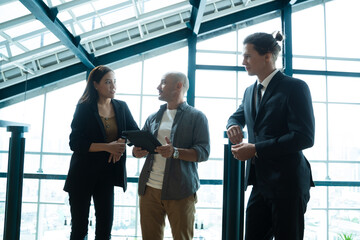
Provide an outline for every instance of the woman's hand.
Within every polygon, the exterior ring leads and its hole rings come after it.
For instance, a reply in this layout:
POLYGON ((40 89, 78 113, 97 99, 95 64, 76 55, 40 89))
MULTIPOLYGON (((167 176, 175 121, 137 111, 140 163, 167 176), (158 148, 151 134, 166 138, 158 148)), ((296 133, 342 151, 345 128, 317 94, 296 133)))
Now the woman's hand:
POLYGON ((109 163, 113 162, 114 164, 119 161, 122 155, 121 153, 121 155, 115 154, 110 154, 108 161, 108 163, 109 163))
POLYGON ((121 156, 122 156, 126 149, 126 146, 125 139, 120 138, 116 141, 110 142, 108 145, 108 150, 107 150, 110 154, 108 161, 109 163, 111 162, 115 163, 120 160, 121 156))

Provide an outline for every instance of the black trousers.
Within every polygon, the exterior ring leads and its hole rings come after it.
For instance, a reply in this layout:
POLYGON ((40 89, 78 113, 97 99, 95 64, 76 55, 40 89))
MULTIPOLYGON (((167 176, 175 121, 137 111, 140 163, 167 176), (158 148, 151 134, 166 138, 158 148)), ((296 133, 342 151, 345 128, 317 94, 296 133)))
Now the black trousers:
POLYGON ((83 190, 69 193, 69 199, 71 215, 71 231, 70 240, 84 240, 87 235, 88 231, 88 223, 89 213, 91 202, 92 197, 94 202, 95 215, 96 219, 95 234, 95 240, 107 240, 111 239, 111 232, 113 220, 114 198, 114 186, 108 183, 103 182, 98 184, 91 190, 83 190))
POLYGON ((268 198, 263 196, 256 187, 254 187, 249 198, 246 211, 245 232, 245 240, 271 240, 274 236, 276 240, 302 240, 304 236, 304 216, 310 196, 309 194, 302 196, 289 196, 282 198, 268 198))

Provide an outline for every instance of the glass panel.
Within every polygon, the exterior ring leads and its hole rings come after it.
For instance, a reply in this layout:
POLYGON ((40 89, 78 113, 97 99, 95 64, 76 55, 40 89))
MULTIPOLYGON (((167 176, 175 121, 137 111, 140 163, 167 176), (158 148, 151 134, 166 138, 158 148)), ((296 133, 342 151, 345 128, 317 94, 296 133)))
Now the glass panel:
MULTIPOLYGON (((198 209, 211 208, 222 208, 223 200, 223 186, 221 185, 201 185, 201 186, 197 193, 198 203, 196 204, 196 208, 198 209)), ((197 218, 200 219, 202 218, 201 214, 197 214, 197 218)))
MULTIPOLYGON (((205 50, 232 51, 236 51, 236 31, 232 31, 234 32, 227 33, 210 39, 203 41, 198 42, 197 45, 197 50, 205 50)), ((210 59, 213 60, 215 59, 210 59)))
POLYGON ((242 51, 243 46, 243 42, 246 37, 251 34, 257 32, 265 32, 271 34, 276 31, 281 31, 282 27, 281 26, 281 20, 280 18, 276 18, 274 19, 257 24, 249 26, 245 28, 239 29, 238 38, 239 51, 242 51))
POLYGON ((170 71, 179 71, 187 74, 187 67, 188 60, 187 48, 181 48, 183 49, 176 50, 163 55, 162 55, 148 59, 144 62, 144 68, 143 77, 144 75, 143 92, 145 94, 149 94, 158 95, 158 91, 157 88, 164 74, 170 71))
MULTIPOLYGON (((247 72, 238 72, 238 91, 237 96, 242 100, 244 93, 247 87, 248 87, 254 84, 257 80, 257 78, 253 76, 249 76, 247 72)), ((241 103, 240 101, 238 105, 242 104, 241 103)))
MULTIPOLYGON (((139 177, 140 173, 141 170, 143 165, 141 164, 145 158, 139 159, 132 157, 132 147, 127 147, 127 158, 126 162, 127 174, 128 177, 139 177)), ((127 192, 129 191, 128 189, 127 192)))
MULTIPOLYGON (((330 208, 353 208, 357 209, 360 204, 360 188, 358 187, 329 187, 329 196, 330 200, 329 202, 330 208)), ((356 167, 359 172, 359 164, 358 164, 354 166, 356 167)), ((330 164, 335 167, 335 166, 339 167, 339 165, 330 164)), ((359 220, 360 220, 358 217, 358 224, 360 224, 359 220)), ((357 179, 359 175, 360 174, 357 174, 357 179)))
POLYGON ((19 1, 13 1, 8 3, 4 2, 1 4, 5 3, 7 4, 1 5, 0 23, 1 23, 17 18, 30 14, 29 10, 19 1), (16 8, 16 11, 6 11, 6 9, 11 9, 15 10, 16 8))
MULTIPOLYGON (((43 108, 44 96, 42 95, 37 97, 26 100, 26 101, 3 108, 0 109, 0 119, 8 121, 30 124, 29 132, 24 133, 25 141, 25 151, 33 151, 37 152, 40 151, 41 136, 42 130, 42 124, 43 108)), ((7 139, 6 141, 8 145, 9 144, 7 139)))
POLYGON ((304 240, 328 240, 327 235, 327 224, 326 211, 324 210, 311 210, 306 212, 305 217, 305 225, 304 240))
POLYGON ((305 81, 308 85, 309 86, 312 98, 312 101, 326 101, 326 78, 325 76, 313 75, 308 75, 294 74, 294 77, 305 81))
POLYGON ((196 73, 196 87, 195 85, 196 93, 196 97, 201 96, 215 97, 219 97, 236 98, 236 72, 230 71, 205 71, 197 70, 196 73))
POLYGON ((38 240, 47 240, 51 239, 58 240, 69 239, 70 231, 70 227, 67 218, 65 222, 65 217, 67 213, 67 209, 64 205, 50 204, 40 204, 39 215, 39 233, 38 240))
POLYGON ((142 67, 142 63, 135 63, 115 70, 116 77, 117 81, 117 93, 132 94, 137 94, 141 93, 141 89, 142 67))
POLYGON ((137 200, 138 184, 136 183, 128 183, 128 187, 126 192, 124 193, 123 189, 119 187, 115 187, 115 205, 118 206, 136 206, 137 204, 137 200))
POLYGON ((310 212, 314 210, 312 209, 326 208, 328 203, 327 200, 327 195, 328 189, 327 187, 319 186, 315 186, 310 189, 310 199, 308 203, 307 210, 310 212))
POLYGON ((329 160, 341 160, 360 161, 360 152, 358 134, 354 134, 360 132, 360 126, 358 122, 360 118, 360 105, 331 104, 329 104, 329 115, 328 119, 329 123, 329 160))
POLYGON ((38 21, 34 19, 33 21, 25 22, 21 24, 15 26, 11 28, 5 30, 4 33, 11 37, 11 38, 15 38, 19 36, 27 34, 40 29, 45 28, 45 27, 42 22, 38 21))
POLYGON ((41 41, 42 36, 36 36, 34 37, 33 37, 29 39, 27 39, 23 41, 19 41, 19 43, 25 47, 30 51, 31 50, 33 50, 37 48, 40 48, 42 43, 42 39, 41 41))
POLYGON ((195 102, 196 107, 200 110, 207 116, 209 124, 211 144, 210 158, 222 158, 223 160, 224 154, 224 142, 226 142, 224 138, 224 132, 226 128, 227 121, 231 114, 235 113, 236 107, 236 101, 234 100, 223 99, 209 98, 201 98, 197 97, 195 102))
POLYGON ((0 153, 0 172, 7 172, 8 168, 8 153, 0 153))
POLYGON ((339 57, 346 57, 359 58, 360 54, 360 47, 358 43, 358 39, 360 38, 360 31, 354 31, 354 25, 350 23, 356 23, 360 22, 360 16, 358 11, 360 8, 360 2, 357 0, 338 0, 326 2, 326 16, 327 50, 328 56, 339 57))
POLYGON ((124 237, 129 236, 134 236, 137 230, 136 227, 137 223, 136 214, 137 209, 134 207, 115 207, 114 210, 114 218, 112 232, 112 239, 127 239, 124 237), (121 238, 116 238, 118 237, 123 237, 121 238))
POLYGON ((358 89, 360 88, 360 78, 346 77, 330 77, 329 75, 328 80, 328 98, 330 102, 339 102, 356 103, 360 103, 360 97, 358 89))
POLYGON ((202 65, 210 65, 235 66, 237 65, 236 60, 236 56, 238 55, 231 53, 209 53, 199 52, 198 54, 197 52, 196 62, 197 64, 202 65))
POLYGON ((176 4, 177 3, 181 2, 181 0, 164 1, 162 0, 153 0, 149 1, 141 1, 142 5, 139 6, 141 6, 140 9, 143 9, 143 13, 154 11, 158 9, 163 8, 167 6, 176 4))
POLYGON ((327 63, 327 70, 330 71, 350 72, 359 72, 360 66, 360 60, 354 61, 335 60, 328 60, 327 63))
POLYGON ((43 36, 43 43, 42 41, 43 46, 46 46, 59 41, 58 39, 53 33, 49 32, 50 33, 44 33, 43 36))
POLYGON ((76 105, 85 88, 85 80, 80 82, 60 89, 52 92, 48 93, 46 97, 46 110, 44 132, 44 136, 43 151, 48 152, 71 152, 69 145, 69 137, 71 130, 71 124, 76 105), (63 97, 68 96, 70 97, 63 97))
POLYGON ((316 5, 316 6, 300 11, 292 13, 292 26, 293 54, 296 55, 322 56, 325 56, 324 15, 324 10, 322 5, 316 5))
POLYGON ((163 101, 158 100, 158 97, 156 96, 144 96, 142 102, 142 123, 141 127, 139 126, 141 129, 149 115, 158 111, 160 106, 161 105, 166 103, 163 101))
MULTIPOLYGON (((0 238, 3 238, 4 229, 4 225, 5 221, 4 223, 5 213, 5 202, 1 202, 0 200, 0 238)), ((1 178, 0 180, 1 182, 1 178)))
POLYGON ((295 56, 293 58, 293 69, 297 69, 316 70, 324 70, 326 69, 325 64, 325 58, 318 59, 304 58, 303 58, 295 56))
POLYGON ((26 202, 37 202, 38 200, 39 179, 32 179, 24 178, 23 180, 23 184, 22 199, 23 203, 26 202))
POLYGON ((331 180, 338 181, 360 181, 360 164, 358 163, 330 163, 329 166, 329 176, 331 180))
POLYGON ((327 158, 327 131, 326 110, 326 105, 322 103, 313 103, 313 106, 315 118, 315 139, 314 146, 303 151, 308 160, 326 160, 327 158))
POLYGON ((339 234, 344 234, 348 235, 352 234, 353 239, 359 239, 360 235, 360 221, 359 217, 360 215, 360 211, 358 210, 331 210, 333 211, 329 211, 329 239, 335 239, 339 237, 339 234))
POLYGON ((40 154, 25 154, 24 159, 24 173, 38 173, 40 166, 40 154))
MULTIPOLYGON (((6 197, 7 183, 7 178, 0 178, 0 203, 6 201, 6 197)), ((4 212, 0 212, 1 214, 0 213, 0 218, 4 216, 1 215, 5 213, 4 212)))
MULTIPOLYGON (((8 132, 6 127, 0 127, 0 151, 8 151, 9 149, 9 143, 11 135, 11 132, 8 132)), ((0 118, 2 121, 3 119, 0 116, 0 118)), ((0 115, 1 113, 1 108, 0 110, 0 115)), ((1 164, 0 167, 1 169, 1 164)))
MULTIPOLYGON (((327 164, 322 162, 310 161, 311 168, 312 172, 312 176, 314 181, 323 181, 327 179, 328 175, 327 168, 327 164)), ((304 153, 307 158, 309 159, 308 156, 308 154, 304 153)))
POLYGON ((42 179, 40 183, 41 184, 40 201, 43 202, 59 203, 62 204, 67 203, 68 199, 68 195, 63 189, 65 181, 63 180, 46 180, 42 179))
POLYGON ((196 211, 196 215, 194 235, 194 239, 221 239, 222 233, 222 224, 220 224, 222 221, 222 210, 221 208, 217 209, 207 208, 197 208, 196 211))
POLYGON ((43 155, 42 160, 42 167, 41 169, 43 174, 62 174, 66 175, 68 173, 68 169, 70 164, 71 155, 67 155, 43 155))
POLYGON ((23 203, 22 206, 21 212, 20 239, 29 240, 36 240, 36 236, 37 228, 36 230, 37 222, 37 204, 29 203, 23 203))
POLYGON ((115 95, 115 99, 118 99, 126 102, 134 119, 137 123, 139 127, 140 127, 139 123, 141 122, 141 118, 140 114, 141 104, 140 105, 141 98, 142 97, 138 96, 120 95, 115 95))
POLYGON ((217 179, 222 180, 223 178, 223 170, 224 164, 223 157, 221 160, 217 160, 209 159, 208 161, 201 163, 198 164, 198 170, 199 178, 202 179, 217 179))

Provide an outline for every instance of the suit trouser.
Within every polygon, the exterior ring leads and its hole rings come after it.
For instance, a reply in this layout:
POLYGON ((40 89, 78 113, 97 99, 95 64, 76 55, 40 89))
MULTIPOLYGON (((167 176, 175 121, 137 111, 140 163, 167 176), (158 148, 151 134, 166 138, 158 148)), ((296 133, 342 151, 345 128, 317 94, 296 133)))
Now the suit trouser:
POLYGON ((110 184, 106 183, 98 183, 92 191, 77 191, 69 193, 69 197, 71 216, 71 231, 70 240, 83 240, 87 236, 88 230, 88 223, 89 213, 91 202, 91 196, 94 202, 95 215, 96 219, 95 234, 95 240, 109 240, 111 237, 111 232, 113 220, 114 196, 114 186, 110 184))
POLYGON ((178 200, 161 200, 161 190, 147 186, 146 188, 145 195, 139 197, 140 205, 140 218, 143 240, 162 240, 164 237, 165 217, 168 216, 169 221, 173 237, 174 240, 189 240, 193 239, 194 231, 195 209, 195 204, 197 200, 196 194, 190 196, 186 198, 178 200))
POLYGON ((267 240, 275 238, 275 240, 299 240, 303 239, 304 233, 304 216, 310 196, 309 194, 302 196, 287 196, 283 198, 267 198, 260 193, 256 187, 254 187, 249 198, 246 211, 245 240, 267 240))

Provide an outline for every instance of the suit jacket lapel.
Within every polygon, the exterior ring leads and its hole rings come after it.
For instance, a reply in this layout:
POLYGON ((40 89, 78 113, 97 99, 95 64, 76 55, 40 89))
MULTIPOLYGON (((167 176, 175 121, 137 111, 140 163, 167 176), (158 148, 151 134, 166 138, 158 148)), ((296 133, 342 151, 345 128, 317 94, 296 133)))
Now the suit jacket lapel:
POLYGON ((251 108, 250 110, 252 114, 253 119, 255 120, 256 116, 256 104, 255 99, 256 89, 257 81, 252 85, 251 94, 251 108))
POLYGON ((264 105, 269 99, 273 94, 273 93, 283 77, 285 76, 283 75, 280 71, 274 75, 266 89, 259 106, 258 112, 262 111, 262 109, 264 105))

